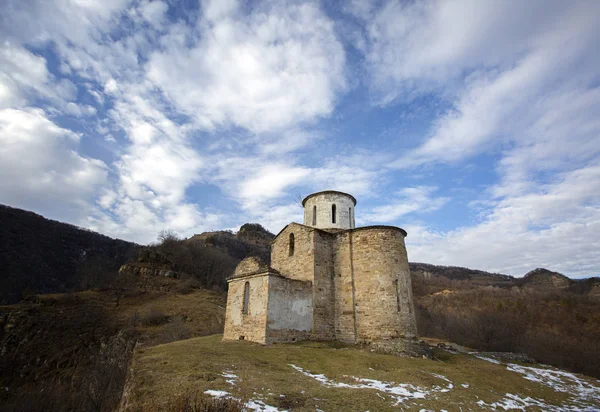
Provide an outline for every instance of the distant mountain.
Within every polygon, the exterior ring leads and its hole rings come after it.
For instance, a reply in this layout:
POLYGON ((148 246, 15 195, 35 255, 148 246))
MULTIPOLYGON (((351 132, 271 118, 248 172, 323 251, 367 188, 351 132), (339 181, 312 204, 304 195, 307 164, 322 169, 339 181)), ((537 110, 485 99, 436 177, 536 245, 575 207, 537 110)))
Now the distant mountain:
POLYGON ((441 276, 451 280, 456 280, 469 281, 476 285, 485 286, 489 285, 498 286, 513 286, 515 278, 511 276, 497 273, 493 273, 461 267, 451 266, 441 266, 423 263, 411 262, 409 264, 413 277, 428 279, 441 276))
POLYGON ((85 229, 45 218, 32 212, 6 206, 0 204, 0 269, 2 273, 0 280, 0 304, 16 303, 23 297, 23 293, 33 292, 38 293, 65 292, 80 288, 92 287, 109 273, 115 274, 118 269, 126 260, 135 255, 136 244, 116 239, 85 229))
POLYGON ((537 268, 524 275, 524 277, 516 281, 521 286, 551 288, 567 288, 577 282, 560 273, 551 271, 544 268, 537 268))
POLYGON ((497 273, 493 273, 461 267, 449 266, 441 266, 423 263, 409 262, 412 277, 417 280, 428 281, 434 278, 443 278, 456 281, 465 281, 468 285, 475 286, 518 287, 532 288, 540 290, 555 290, 559 289, 579 293, 587 293, 593 295, 600 295, 600 278, 596 277, 580 279, 572 279, 558 272, 551 271, 544 268, 537 268, 527 273, 521 278, 511 276, 497 273))

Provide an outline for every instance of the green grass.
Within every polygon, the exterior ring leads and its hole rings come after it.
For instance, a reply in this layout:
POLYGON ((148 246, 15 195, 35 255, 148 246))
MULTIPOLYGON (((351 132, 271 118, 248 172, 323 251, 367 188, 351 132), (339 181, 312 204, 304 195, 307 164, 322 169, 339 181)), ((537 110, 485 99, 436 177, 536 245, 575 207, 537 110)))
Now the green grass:
POLYGON ((546 405, 569 405, 569 394, 556 391, 549 387, 524 379, 520 374, 506 370, 506 366, 483 361, 469 355, 446 355, 443 361, 399 357, 372 352, 367 349, 350 346, 346 347, 322 342, 309 342, 263 346, 243 341, 221 342, 220 334, 141 349, 135 356, 130 386, 130 404, 133 410, 142 408, 147 401, 157 402, 170 396, 191 391, 222 390, 244 400, 259 399, 280 409, 333 411, 340 410, 373 411, 426 409, 437 410, 478 410, 478 400, 489 404, 499 401, 508 393, 542 400, 546 405), (439 390, 427 395, 425 399, 408 399, 397 405, 396 396, 373 389, 339 388, 325 386, 320 382, 293 369, 290 363, 314 374, 324 374, 329 380, 357 385, 356 377, 412 385, 428 390, 437 386, 439 390), (222 375, 226 370, 238 376, 235 385, 230 385, 222 375), (452 382, 453 388, 446 393, 438 391, 449 383, 434 374, 441 375, 452 382), (465 389, 461 384, 469 384, 465 389))

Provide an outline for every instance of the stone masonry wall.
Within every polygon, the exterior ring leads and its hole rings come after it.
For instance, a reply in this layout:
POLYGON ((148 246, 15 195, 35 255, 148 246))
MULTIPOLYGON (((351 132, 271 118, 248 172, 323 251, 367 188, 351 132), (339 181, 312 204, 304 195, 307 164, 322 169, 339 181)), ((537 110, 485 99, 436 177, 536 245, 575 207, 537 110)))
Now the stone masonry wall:
POLYGON ((333 244, 334 250, 334 309, 335 315, 334 324, 335 338, 340 341, 354 343, 356 337, 355 333, 354 308, 353 277, 351 251, 350 244, 351 230, 337 235, 333 244))
POLYGON ((320 340, 331 340, 335 338, 335 315, 334 270, 333 247, 335 236, 329 233, 316 230, 313 233, 314 255, 314 276, 313 299, 313 328, 312 326, 313 339, 320 340))
POLYGON ((266 332, 269 276, 265 274, 256 276, 237 278, 229 281, 228 299, 227 300, 225 324, 223 340, 237 340, 244 335, 244 339, 264 344, 266 343, 266 332), (242 314, 244 295, 244 286, 247 281, 250 286, 248 314, 242 314))
POLYGON ((257 274, 267 272, 269 268, 267 264, 258 257, 254 256, 249 256, 241 261, 237 266, 234 272, 233 277, 238 277, 246 275, 257 274))
POLYGON ((313 322, 313 291, 312 282, 286 279, 276 276, 269 276, 269 292, 267 318, 267 332, 266 343, 293 341, 298 340, 305 340, 309 338, 313 322))
POLYGON ((355 296, 357 339, 360 342, 416 335, 416 324, 412 299, 412 293, 407 255, 404 242, 405 233, 394 227, 374 227, 372 228, 363 228, 353 231, 351 235, 355 289, 355 296))
POLYGON ((281 274, 292 279, 308 281, 313 281, 314 258, 313 240, 312 235, 313 229, 296 223, 290 223, 277 237, 273 242, 271 248, 271 266, 281 274), (294 233, 294 252, 293 256, 289 256, 289 237, 290 233, 294 233))

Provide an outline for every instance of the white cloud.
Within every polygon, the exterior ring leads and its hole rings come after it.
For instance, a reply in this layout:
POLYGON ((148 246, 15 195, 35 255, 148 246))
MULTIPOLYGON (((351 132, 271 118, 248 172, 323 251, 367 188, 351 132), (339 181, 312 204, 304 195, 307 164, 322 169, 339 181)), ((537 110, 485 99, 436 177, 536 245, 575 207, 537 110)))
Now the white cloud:
POLYGON ((259 9, 247 15, 235 10, 234 4, 214 2, 205 5, 208 18, 199 22, 199 38, 191 49, 186 38, 194 37, 191 31, 178 25, 173 26, 168 35, 161 39, 165 50, 153 53, 147 65, 148 79, 158 86, 178 109, 195 120, 199 126, 211 130, 222 127, 239 126, 258 133, 279 130, 314 120, 332 113, 338 92, 345 88, 344 69, 345 56, 342 46, 337 40, 332 23, 317 6, 307 3, 282 5, 270 4, 266 10, 259 9))
POLYGON ((160 28, 163 24, 167 18, 166 14, 168 10, 168 6, 165 2, 161 1, 145 1, 139 6, 140 12, 143 17, 147 21, 156 28, 160 28))
POLYGON ((23 48, 15 46, 8 42, 0 45, 0 108, 21 107, 25 105, 27 101, 27 96, 36 91, 46 95, 47 92, 46 86, 50 76, 46 68, 46 62, 44 58, 33 54, 23 48))
POLYGON ((367 223, 388 223, 396 221, 403 216, 412 213, 425 213, 435 211, 444 206, 450 200, 446 197, 433 197, 432 195, 437 189, 436 187, 422 186, 416 187, 408 187, 401 190, 391 199, 382 200, 384 204, 365 211, 361 211, 360 215, 357 215, 357 220, 360 224, 367 223))
POLYGON ((50 210, 64 217, 66 213, 61 213, 61 208, 69 207, 65 212, 72 212, 74 204, 84 208, 98 188, 107 182, 107 167, 103 162, 82 156, 77 153, 79 139, 78 135, 53 123, 42 110, 36 109, 17 110, 13 109, 0 110, 0 186, 0 202, 7 203, 34 210, 50 210))
POLYGON ((57 80, 48 72, 46 59, 29 51, 22 46, 6 41, 0 45, 0 108, 24 108, 34 99, 44 99, 53 104, 55 109, 69 111, 68 102, 76 98, 77 88, 71 81, 65 79, 57 80))
POLYGON ((259 204, 267 200, 280 197, 285 193, 284 189, 297 183, 306 178, 310 171, 309 169, 300 167, 291 167, 281 164, 269 164, 257 170, 256 174, 244 181, 240 188, 241 190, 240 195, 244 201, 246 207, 251 208, 256 204, 259 204))
POLYGON ((366 27, 366 56, 373 82, 372 89, 379 104, 388 104, 399 99, 410 100, 422 94, 435 93, 452 108, 436 119, 423 142, 390 165, 406 171, 416 167, 445 163, 455 167, 468 159, 478 163, 481 153, 494 161, 487 168, 497 170, 499 181, 489 184, 478 201, 481 222, 441 233, 424 224, 416 225, 416 239, 409 234, 413 260, 469 266, 521 275, 531 268, 545 265, 572 275, 597 274, 600 263, 592 251, 597 245, 595 238, 600 207, 597 195, 597 166, 600 162, 600 90, 597 86, 597 70, 600 60, 596 45, 600 40, 594 17, 600 10, 597 4, 577 3, 568 6, 561 2, 424 2, 404 3, 392 1, 378 9, 367 9, 355 14, 374 18, 366 27))
POLYGON ((123 155, 117 164, 120 174, 120 182, 128 196, 149 201, 156 207, 162 207, 175 204, 183 200, 185 189, 197 178, 199 169, 202 165, 202 161, 195 151, 184 145, 175 145, 172 141, 165 139, 146 146, 140 145, 132 145, 127 153, 123 155))
POLYGON ((441 88, 452 88, 454 82, 460 82, 466 72, 481 68, 506 70, 511 66, 515 57, 535 49, 548 31, 563 34, 572 29, 576 30, 580 19, 590 12, 584 4, 567 6, 558 1, 499 2, 495 1, 482 3, 475 0, 443 1, 433 2, 413 2, 387 1, 380 9, 368 8, 356 14, 365 19, 365 30, 369 44, 366 57, 373 79, 373 86, 384 103, 400 97, 409 98, 413 92, 429 92, 441 88))
POLYGON ((202 2, 202 10, 204 18, 209 21, 213 21, 222 19, 228 17, 235 12, 236 12, 239 6, 239 2, 236 0, 208 0, 202 2))
POLYGON ((472 267, 520 276, 537 267, 547 267, 571 276, 588 276, 597 272, 600 265, 598 229, 600 231, 600 166, 596 165, 583 168, 561 175, 552 183, 539 186, 535 192, 503 199, 490 209, 481 223, 470 227, 463 227, 443 233, 432 232, 425 226, 414 228, 415 237, 407 237, 410 259, 416 261, 472 267))
MULTIPOLYGON (((372 53, 394 54, 395 58, 411 68, 385 75, 384 85, 390 94, 401 95, 407 87, 419 88, 423 83, 426 91, 451 89, 452 109, 436 121, 426 141, 392 165, 397 167, 406 168, 433 162, 456 162, 480 152, 510 142, 521 143, 546 138, 534 124, 549 113, 562 110, 567 96, 576 97, 580 102, 586 86, 593 84, 600 58, 600 53, 589 53, 600 40, 592 10, 581 2, 570 8, 555 2, 528 2, 515 4, 491 2, 474 4, 441 2, 441 4, 421 3, 402 5, 392 3, 381 11, 380 31, 393 37, 388 39, 384 34, 375 37, 372 53), (396 14, 403 19, 415 18, 397 34, 391 20, 396 14), (430 27, 427 23, 434 23, 435 32, 427 34, 422 32, 430 27), (549 108, 548 100, 554 101, 558 106, 549 108), (421 42, 429 42, 431 46, 422 47, 421 42), (410 50, 397 50, 407 44, 410 50), (472 73, 463 80, 464 72, 472 73), (406 37, 409 41, 405 43, 399 40, 406 37), (456 26, 456 32, 449 29, 456 26), (434 82, 434 88, 427 89, 434 82), (422 55, 426 60, 417 59, 422 55)), ((383 64, 385 59, 374 64, 373 71, 398 69, 398 65, 383 64)), ((586 114, 598 108, 591 100, 586 105, 578 107, 586 114)))
MULTIPOLYGON (((180 17, 179 4, 164 1, 88 0, 27 1, 8 0, 0 17, 0 32, 5 40, 0 46, 0 105, 7 144, 0 148, 1 201, 45 212, 59 210, 67 219, 110 234, 142 242, 153 240, 160 229, 171 228, 185 235, 257 220, 275 232, 292 220, 302 221, 302 211, 293 197, 324 189, 344 190, 357 196, 364 212, 357 210, 357 219, 366 223, 407 222, 410 259, 478 267, 520 274, 533 266, 547 265, 571 274, 597 273, 600 264, 595 258, 599 202, 596 196, 600 150, 600 98, 597 80, 600 36, 594 19, 598 13, 597 4, 545 1, 511 2, 443 1, 433 2, 371 1, 347 3, 352 19, 332 21, 318 2, 270 2, 205 1, 180 17), (395 115, 396 103, 411 112, 413 99, 425 95, 433 102, 424 109, 451 107, 433 122, 426 138, 415 149, 397 153, 406 143, 377 141, 379 153, 360 151, 341 123, 348 105, 359 106, 369 90, 374 118, 386 122, 395 115), (445 162, 444 171, 482 154, 493 160, 483 168, 495 169, 498 179, 477 190, 477 224, 442 231, 431 220, 449 199, 437 194, 435 187, 457 182, 456 176, 440 179, 437 170, 426 166, 445 162), (232 199, 222 213, 196 205, 198 185, 215 185, 218 205, 232 199), (97 149, 103 159, 113 157, 109 166, 86 155, 97 149), (62 124, 90 131, 83 140, 62 124), (347 55, 338 37, 356 42, 347 55), (422 179, 415 186, 413 169, 422 166, 422 179), (358 93, 343 94, 353 86, 358 93)), ((393 121, 410 123, 413 119, 400 115, 393 121)), ((461 201, 453 195, 453 206, 461 201)))

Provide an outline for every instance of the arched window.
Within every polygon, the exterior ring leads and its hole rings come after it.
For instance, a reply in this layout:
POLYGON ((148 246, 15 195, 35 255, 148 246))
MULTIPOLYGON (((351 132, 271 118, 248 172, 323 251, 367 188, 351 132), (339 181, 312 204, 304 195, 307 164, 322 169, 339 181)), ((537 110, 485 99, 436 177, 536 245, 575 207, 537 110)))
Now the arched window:
POLYGON ((349 227, 352 228, 353 228, 352 219, 352 209, 350 206, 348 215, 349 223, 349 227))
POLYGON ((249 310, 249 300, 250 286, 248 281, 246 281, 244 287, 243 305, 242 312, 244 314, 248 314, 249 310))
POLYGON ((317 214, 317 209, 316 204, 315 206, 313 206, 312 226, 316 226, 317 214))
POLYGON ((400 312, 401 310, 401 300, 400 296, 399 283, 398 279, 395 279, 394 282, 396 291, 397 303, 397 311, 400 312))
POLYGON ((336 224, 336 205, 334 204, 332 204, 332 223, 336 224))
POLYGON ((294 234, 292 233, 290 233, 289 238, 289 256, 293 256, 294 255, 295 241, 294 234))

